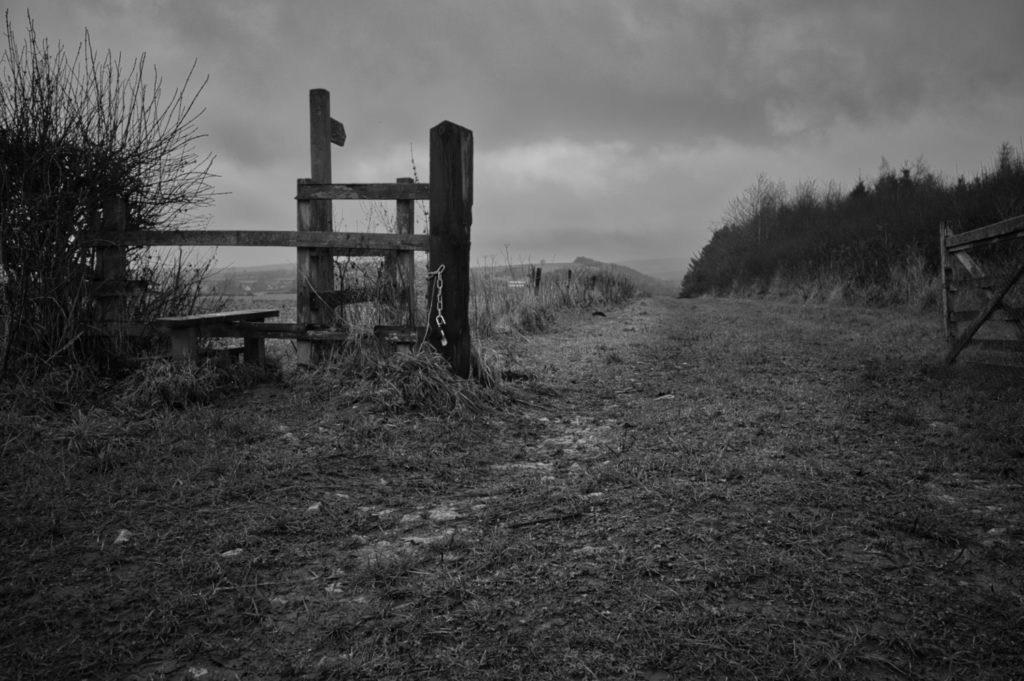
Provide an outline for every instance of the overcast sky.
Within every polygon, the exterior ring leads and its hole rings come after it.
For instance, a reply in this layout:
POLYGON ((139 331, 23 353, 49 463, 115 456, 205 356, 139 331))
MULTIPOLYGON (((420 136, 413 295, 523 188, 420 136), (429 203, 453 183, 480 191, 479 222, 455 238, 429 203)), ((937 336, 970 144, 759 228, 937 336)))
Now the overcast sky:
MULTIPOLYGON (((34 0, 30 4, 38 35, 76 47, 88 27, 94 46, 133 58, 143 52, 170 85, 177 85, 194 60, 209 83, 201 96, 203 151, 215 153, 218 197, 210 229, 294 229, 296 178, 308 176, 308 90, 329 89, 333 116, 345 124, 349 142, 334 152, 334 182, 380 182, 412 174, 412 154, 422 182, 428 180, 428 129, 448 119, 473 130, 475 147, 474 259, 502 258, 506 244, 516 261, 565 260, 581 255, 608 261, 672 257, 684 264, 707 240, 729 201, 764 173, 791 186, 806 179, 835 180, 848 190, 860 175, 872 180, 883 157, 896 168, 921 156, 935 172, 972 176, 992 163, 1001 141, 1019 145, 1024 131, 1024 3, 1019 0, 408 0, 74 0, 34 0)), ((222 253, 221 261, 293 261, 293 252, 248 250, 222 253)), ((349 203, 334 210, 349 230, 359 229, 367 207, 349 203)), ((24 30, 26 6, 8 2, 16 28, 24 30)))

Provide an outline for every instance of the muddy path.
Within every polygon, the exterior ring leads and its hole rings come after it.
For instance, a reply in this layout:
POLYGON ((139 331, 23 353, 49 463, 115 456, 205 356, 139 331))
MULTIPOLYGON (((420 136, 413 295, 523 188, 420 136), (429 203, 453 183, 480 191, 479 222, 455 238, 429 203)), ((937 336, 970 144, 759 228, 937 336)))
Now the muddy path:
MULTIPOLYGON (((940 366, 941 334, 935 319, 884 312, 745 301, 654 298, 567 321, 547 335, 491 339, 486 348, 508 377, 501 405, 462 419, 382 412, 334 387, 263 386, 199 415, 168 417, 162 428, 181 429, 186 418, 208 420, 180 440, 193 464, 150 473, 152 485, 107 510, 106 534, 125 526, 136 540, 89 550, 94 567, 76 567, 62 583, 74 609, 37 594, 37 613, 96 678, 254 679, 509 678, 689 679, 762 678, 1018 678, 1024 661, 1024 488, 1024 393, 1019 376, 1003 370, 940 366), (233 446, 216 439, 198 455, 198 432, 234 431, 233 446), (93 616, 75 639, 55 621, 93 616), (105 568, 106 590, 88 585, 105 568)), ((84 540, 68 529, 44 565, 81 566, 84 540)), ((27 589, 23 578, 8 577, 9 612, 23 619, 27 589)), ((71 668, 71 656, 33 665, 26 654, 24 679, 71 668)))

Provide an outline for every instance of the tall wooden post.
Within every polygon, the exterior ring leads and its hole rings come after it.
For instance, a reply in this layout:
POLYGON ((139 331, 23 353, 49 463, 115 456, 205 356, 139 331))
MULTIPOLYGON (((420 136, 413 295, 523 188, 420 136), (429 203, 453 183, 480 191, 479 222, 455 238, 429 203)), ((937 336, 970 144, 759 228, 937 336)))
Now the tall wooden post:
POLYGON ((939 226, 940 238, 940 259, 942 283, 942 304, 944 327, 946 337, 947 347, 950 347, 955 337, 955 330, 952 315, 954 304, 952 288, 954 286, 952 265, 949 260, 949 255, 947 249, 947 239, 952 233, 952 229, 943 221, 939 226))
MULTIPOLYGON (((124 321, 127 272, 128 261, 126 247, 121 243, 109 243, 96 248, 96 300, 100 322, 112 325, 124 321)), ((127 228, 128 202, 121 196, 106 199, 103 204, 102 227, 104 232, 123 233, 127 228)))
POLYGON ((469 324, 470 234, 472 220, 473 188, 473 136, 471 131, 446 120, 430 130, 430 234, 429 269, 433 275, 428 283, 428 301, 432 301, 427 322, 430 329, 430 341, 451 364, 453 370, 458 376, 469 377, 471 364, 471 344, 469 324), (445 323, 438 328, 439 305, 445 323))
MULTIPOLYGON (((330 292, 335 289, 334 282, 333 259, 328 249, 297 248, 297 321, 301 324, 328 325, 333 319, 333 310, 317 297, 317 293, 330 292)), ((310 139, 311 179, 298 183, 327 184, 332 182, 331 154, 332 132, 337 139, 341 125, 330 118, 330 93, 323 89, 310 90, 310 139)), ((299 200, 298 205, 298 231, 332 231, 333 214, 331 202, 327 200, 299 200)), ((297 362, 301 365, 315 364, 319 359, 315 342, 299 340, 297 344, 297 362)), ((340 144, 344 142, 343 127, 340 136, 340 144)))

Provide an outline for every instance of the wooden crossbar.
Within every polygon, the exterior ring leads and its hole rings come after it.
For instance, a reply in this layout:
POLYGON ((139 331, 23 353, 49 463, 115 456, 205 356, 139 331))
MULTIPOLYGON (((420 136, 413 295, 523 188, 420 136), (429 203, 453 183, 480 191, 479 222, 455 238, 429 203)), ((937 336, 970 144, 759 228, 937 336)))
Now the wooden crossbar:
POLYGON ((377 183, 359 184, 315 183, 303 181, 298 184, 296 199, 303 200, 430 200, 430 188, 428 183, 377 183))
POLYGON ((1017 216, 986 226, 946 237, 945 246, 950 253, 954 253, 987 242, 1008 238, 1024 238, 1024 216, 1017 216))
POLYGON ((100 245, 143 246, 260 246, 303 248, 324 248, 349 252, 354 255, 374 253, 380 255, 396 251, 430 251, 430 235, 350 232, 309 232, 287 231, 231 230, 185 231, 166 231, 99 232, 89 237, 89 242, 100 245))

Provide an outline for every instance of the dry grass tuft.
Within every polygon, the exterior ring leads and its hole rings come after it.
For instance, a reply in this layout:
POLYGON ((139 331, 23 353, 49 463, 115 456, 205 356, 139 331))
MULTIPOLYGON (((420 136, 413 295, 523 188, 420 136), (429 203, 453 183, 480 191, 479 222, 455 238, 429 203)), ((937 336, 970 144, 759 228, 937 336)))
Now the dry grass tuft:
POLYGON ((480 412, 500 403, 500 394, 493 389, 497 382, 493 371, 478 360, 475 364, 479 376, 468 381, 453 374, 446 360, 430 346, 421 346, 411 353, 390 353, 366 347, 360 348, 353 347, 339 352, 331 361, 309 371, 290 377, 291 384, 320 397, 349 405, 356 404, 369 405, 375 410, 392 414, 411 413, 457 418, 480 412))
POLYGON ((424 348, 412 353, 396 353, 385 362, 379 365, 371 380, 374 387, 373 400, 389 412, 413 411, 456 418, 479 412, 495 403, 495 394, 477 381, 462 379, 453 375, 445 359, 432 349, 424 348))
POLYGON ((189 406, 210 404, 219 397, 277 377, 274 367, 257 367, 246 364, 225 364, 213 361, 198 363, 183 362, 164 359, 158 359, 144 364, 117 385, 117 405, 137 409, 184 408, 189 406))

